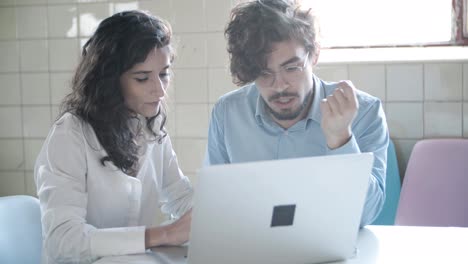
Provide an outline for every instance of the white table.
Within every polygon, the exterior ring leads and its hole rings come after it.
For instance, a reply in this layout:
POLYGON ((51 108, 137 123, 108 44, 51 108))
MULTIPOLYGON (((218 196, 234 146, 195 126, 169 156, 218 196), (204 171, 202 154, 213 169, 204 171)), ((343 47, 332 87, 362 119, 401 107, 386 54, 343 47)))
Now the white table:
MULTIPOLYGON (((442 227, 418 227, 396 226, 368 226, 361 230, 358 239, 358 253, 356 257, 348 260, 334 263, 357 264, 420 264, 432 263, 436 264, 463 263, 468 263, 468 228, 442 227)), ((181 264, 187 262, 186 256, 187 252, 187 247, 169 247, 165 248, 158 248, 156 252, 149 252, 145 254, 110 257, 103 258, 94 263, 100 264, 119 263, 154 264, 181 264)))

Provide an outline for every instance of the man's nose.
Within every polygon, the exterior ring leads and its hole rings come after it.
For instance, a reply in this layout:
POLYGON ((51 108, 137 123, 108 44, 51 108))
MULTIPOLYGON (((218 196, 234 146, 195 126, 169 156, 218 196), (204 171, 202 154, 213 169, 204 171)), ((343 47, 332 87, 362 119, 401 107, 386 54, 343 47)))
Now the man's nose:
POLYGON ((282 73, 283 72, 279 71, 275 73, 275 74, 272 85, 273 89, 278 92, 284 91, 289 85, 288 81, 284 78, 282 73))

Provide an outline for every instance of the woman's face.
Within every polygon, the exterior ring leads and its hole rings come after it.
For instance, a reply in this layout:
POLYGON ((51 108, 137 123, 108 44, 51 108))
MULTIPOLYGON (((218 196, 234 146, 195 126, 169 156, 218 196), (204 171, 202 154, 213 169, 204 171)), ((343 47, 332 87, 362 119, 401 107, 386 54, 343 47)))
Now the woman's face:
POLYGON ((161 103, 164 98, 170 79, 171 54, 169 46, 167 46, 160 48, 155 48, 149 52, 144 62, 136 64, 130 69, 121 75, 120 80, 125 103, 126 106, 133 111, 146 117, 151 117, 156 115, 159 111, 161 103))

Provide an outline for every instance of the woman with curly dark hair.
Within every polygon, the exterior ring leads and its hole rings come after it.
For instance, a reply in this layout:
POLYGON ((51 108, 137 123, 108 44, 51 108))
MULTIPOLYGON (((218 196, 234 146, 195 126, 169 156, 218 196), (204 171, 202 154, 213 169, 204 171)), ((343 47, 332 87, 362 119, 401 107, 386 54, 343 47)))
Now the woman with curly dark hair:
POLYGON ((82 57, 72 81, 72 92, 64 100, 59 118, 52 127, 36 161, 35 178, 41 206, 43 233, 44 263, 90 263, 101 257, 145 252, 146 248, 164 245, 176 245, 186 242, 189 236, 193 190, 188 180, 181 171, 169 137, 164 127, 166 119, 165 96, 171 77, 171 66, 174 56, 171 41, 172 32, 169 24, 163 20, 141 11, 126 11, 114 15, 102 21, 94 34, 83 47, 82 57), (178 220, 166 226, 157 226, 157 213, 159 209, 178 220))

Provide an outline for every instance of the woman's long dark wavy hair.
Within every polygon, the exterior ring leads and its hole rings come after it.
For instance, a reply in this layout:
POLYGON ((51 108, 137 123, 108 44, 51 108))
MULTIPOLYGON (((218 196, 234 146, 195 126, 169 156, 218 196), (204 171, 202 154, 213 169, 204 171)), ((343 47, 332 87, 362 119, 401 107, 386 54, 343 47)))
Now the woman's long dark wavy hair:
POLYGON ((225 35, 227 39, 228 45, 227 49, 230 56, 230 70, 235 84, 240 85, 244 85, 254 81, 266 67, 267 56, 271 51, 272 45, 276 42, 280 42, 288 40, 295 40, 304 45, 305 49, 313 54, 317 51, 318 46, 319 28, 317 18, 310 8, 306 8, 300 4, 300 1, 294 0, 256 0, 238 4, 231 12, 231 18, 225 30, 225 35))
MULTIPOLYGON (((68 112, 72 113, 91 125, 100 143, 107 153, 101 160, 103 167, 108 160, 126 174, 135 175, 138 158, 138 152, 139 148, 134 141, 136 135, 129 122, 133 118, 137 118, 137 114, 124 105, 124 99, 121 89, 120 76, 138 63, 144 62, 151 49, 170 46, 172 33, 171 27, 166 21, 142 11, 125 11, 114 15, 102 21, 94 34, 86 43, 83 48, 81 60, 72 80, 72 91, 63 101, 61 107, 61 115, 68 112)), ((164 127, 166 119, 166 108, 163 103, 159 113, 154 117, 147 119, 147 126, 159 142, 167 135, 164 127), (162 119, 158 133, 153 130, 155 118, 161 114, 162 119)), ((171 54, 171 62, 174 54, 171 54)))

